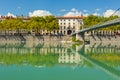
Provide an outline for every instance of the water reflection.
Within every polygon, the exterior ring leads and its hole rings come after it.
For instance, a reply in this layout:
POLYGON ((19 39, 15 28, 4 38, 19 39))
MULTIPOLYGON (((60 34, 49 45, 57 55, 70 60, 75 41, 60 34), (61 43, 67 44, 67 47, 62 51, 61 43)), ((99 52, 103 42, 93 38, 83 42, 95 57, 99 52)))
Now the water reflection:
MULTIPOLYGON (((120 68, 119 70, 120 64, 120 46, 118 45, 113 45, 111 44, 105 45, 101 43, 100 44, 80 45, 73 44, 67 43, 53 42, 55 43, 39 43, 34 42, 22 43, 16 42, 12 43, 0 43, 0 65, 5 67, 6 66, 14 66, 12 65, 22 66, 24 65, 28 67, 28 66, 32 66, 34 68, 42 68, 46 67, 46 71, 48 67, 55 67, 57 66, 57 70, 61 69, 58 67, 61 66, 66 66, 71 67, 71 66, 77 69, 79 68, 78 72, 72 72, 75 74, 70 73, 66 73, 72 75, 76 74, 76 80, 79 79, 81 79, 79 75, 79 74, 83 75, 79 72, 82 68, 83 72, 90 73, 92 77, 91 79, 94 79, 94 76, 96 74, 101 74, 94 80, 100 80, 97 78, 101 78, 101 76, 105 75, 106 72, 108 75, 104 78, 104 76, 102 80, 104 80, 108 79, 108 77, 107 76, 109 75, 109 79, 113 80, 114 80, 113 76, 114 77, 119 80, 120 76, 120 68), (96 71, 94 72, 90 71, 85 71, 89 69, 87 68, 91 68, 96 71), (94 69, 97 68, 98 68, 98 70, 94 69), (86 70, 83 69, 85 68, 86 70), (111 78, 112 76, 112 79, 111 78)), ((82 78, 85 80, 87 80, 90 78, 86 79, 82 78)), ((61 80, 67 80, 65 79, 61 78, 63 79, 61 80)), ((64 69, 62 69, 63 71, 64 73, 64 69)), ((72 80, 74 79, 70 79, 68 80, 72 80)), ((56 71, 56 67, 55 70, 54 72, 56 71)), ((53 73, 55 74, 57 73, 53 73)))
POLYGON ((81 53, 80 54, 84 59, 92 64, 101 70, 113 76, 119 80, 120 78, 120 72, 118 68, 119 66, 120 68, 120 62, 119 64, 120 60, 120 46, 118 45, 110 45, 112 44, 105 45, 101 43, 100 44, 88 45, 83 45, 82 48, 78 48, 77 52, 81 53))
POLYGON ((74 44, 63 44, 59 42, 55 43, 23 43, 15 42, 13 43, 0 43, 0 61, 1 63, 5 63, 9 64, 9 62, 5 62, 6 60, 11 61, 14 59, 13 61, 20 61, 21 65, 23 63, 30 63, 29 61, 33 62, 32 61, 32 60, 38 62, 39 62, 39 59, 41 59, 40 61, 44 60, 45 59, 50 59, 52 61, 55 61, 55 63, 53 62, 51 63, 58 64, 58 63, 63 64, 63 63, 67 64, 73 64, 71 63, 78 64, 83 64, 84 62, 84 61, 80 54, 85 54, 90 57, 101 61, 106 63, 107 64, 114 66, 114 65, 118 66, 120 65, 119 60, 120 62, 120 56, 119 58, 120 52, 120 47, 116 45, 110 45, 112 44, 104 45, 102 43, 98 44, 88 45, 80 45, 78 46, 74 44))
POLYGON ((69 44, 55 43, 1 43, 0 46, 0 63, 6 65, 18 64, 21 65, 27 64, 36 66, 52 66, 56 64, 75 64, 77 65, 82 63, 83 61, 79 54, 78 54, 71 52, 71 46, 73 45, 69 44))

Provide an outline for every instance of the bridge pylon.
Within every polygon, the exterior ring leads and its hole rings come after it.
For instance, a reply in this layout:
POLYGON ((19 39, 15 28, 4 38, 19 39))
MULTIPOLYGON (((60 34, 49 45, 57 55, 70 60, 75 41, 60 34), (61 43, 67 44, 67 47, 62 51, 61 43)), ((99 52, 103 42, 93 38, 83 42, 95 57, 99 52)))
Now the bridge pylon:
MULTIPOLYGON (((77 27, 76 28, 76 32, 80 31, 81 28, 81 30, 84 29, 84 22, 82 18, 79 22, 81 22, 77 25, 82 25, 77 27)), ((78 34, 80 33, 76 33, 76 34, 75 37, 76 35, 76 40, 85 41, 84 38, 84 32, 82 33, 78 34)))
POLYGON ((84 32, 79 34, 78 32, 76 35, 76 40, 79 40, 84 42, 85 40, 85 33, 84 32))

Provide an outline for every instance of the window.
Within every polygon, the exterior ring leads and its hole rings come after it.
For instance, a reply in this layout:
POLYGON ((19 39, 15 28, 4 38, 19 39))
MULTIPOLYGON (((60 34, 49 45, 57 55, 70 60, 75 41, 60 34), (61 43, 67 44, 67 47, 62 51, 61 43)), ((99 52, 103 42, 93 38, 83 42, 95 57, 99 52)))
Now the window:
POLYGON ((64 35, 66 32, 67 31, 64 31, 64 35))
POLYGON ((60 28, 62 31, 62 26, 60 28))
POLYGON ((56 33, 55 29, 54 31, 54 35, 56 33))
POLYGON ((70 26, 67 28, 70 29, 70 26))
POLYGON ((65 29, 66 29, 65 25, 64 28, 65 29))
POLYGON ((75 29, 75 26, 73 26, 73 29, 75 29))
POLYGON ((70 23, 67 24, 70 26, 70 23))
POLYGON ((59 33, 59 31, 56 32, 59 33))
POLYGON ((60 33, 62 34, 62 30, 60 33))

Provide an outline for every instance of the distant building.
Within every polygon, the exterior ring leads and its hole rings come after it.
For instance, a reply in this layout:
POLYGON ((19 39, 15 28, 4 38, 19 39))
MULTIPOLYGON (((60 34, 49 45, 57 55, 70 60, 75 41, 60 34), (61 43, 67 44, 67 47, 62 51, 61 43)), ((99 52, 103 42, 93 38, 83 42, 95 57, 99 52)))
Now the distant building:
POLYGON ((82 28, 84 26, 83 19, 85 17, 81 16, 71 16, 67 17, 55 17, 58 19, 59 25, 60 26, 59 33, 65 35, 70 35, 70 34, 75 32, 76 31, 80 29, 80 26, 82 28))

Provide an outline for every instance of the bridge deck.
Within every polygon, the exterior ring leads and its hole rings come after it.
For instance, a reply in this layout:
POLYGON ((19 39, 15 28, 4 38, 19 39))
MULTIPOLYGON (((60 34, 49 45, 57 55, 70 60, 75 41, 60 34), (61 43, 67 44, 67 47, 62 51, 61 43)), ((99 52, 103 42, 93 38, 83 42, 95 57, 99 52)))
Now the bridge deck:
POLYGON ((120 24, 120 18, 119 18, 112 20, 104 22, 105 23, 102 23, 92 26, 91 27, 80 30, 70 35, 76 35, 74 34, 82 33, 93 30, 97 29, 102 28, 108 27, 113 25, 120 24))

